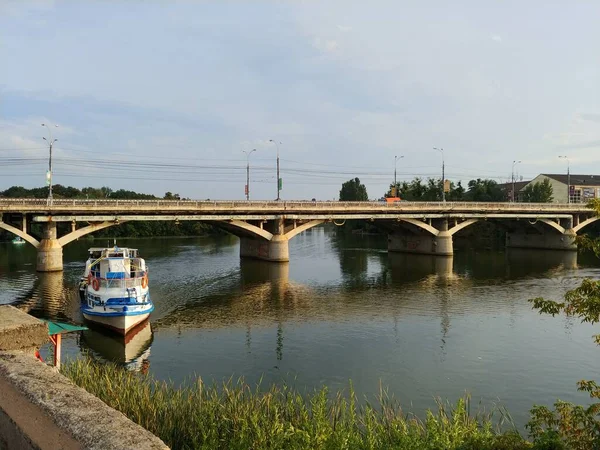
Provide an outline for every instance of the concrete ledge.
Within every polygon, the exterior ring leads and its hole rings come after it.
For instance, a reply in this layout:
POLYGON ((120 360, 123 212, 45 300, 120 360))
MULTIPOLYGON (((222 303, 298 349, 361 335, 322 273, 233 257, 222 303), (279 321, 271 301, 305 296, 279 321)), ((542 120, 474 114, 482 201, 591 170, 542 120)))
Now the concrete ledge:
POLYGON ((49 340, 47 324, 10 305, 0 306, 0 351, 21 350, 26 350, 38 348, 49 340))
MULTIPOLYGON (((57 448, 116 449, 164 449, 168 448, 160 439, 149 432, 83 389, 75 385, 55 369, 22 352, 0 352, 0 426, 8 426, 13 423, 12 443, 27 448, 53 449, 57 448)), ((0 448, 12 444, 4 440, 8 435, 0 427, 0 448)))

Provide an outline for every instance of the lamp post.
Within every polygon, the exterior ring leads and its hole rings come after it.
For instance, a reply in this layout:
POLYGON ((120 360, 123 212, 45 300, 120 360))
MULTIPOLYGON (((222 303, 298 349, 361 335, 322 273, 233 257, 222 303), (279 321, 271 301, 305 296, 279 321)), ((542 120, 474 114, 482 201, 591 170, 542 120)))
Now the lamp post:
POLYGON ((397 186, 396 171, 397 162, 400 158, 401 159, 405 157, 402 155, 400 156, 395 156, 395 160, 394 177, 394 184, 395 188, 397 186))
MULTIPOLYGON (((58 140, 52 138, 51 127, 43 123, 42 122, 41 127, 46 127, 49 133, 49 140, 44 137, 42 138, 47 141, 49 145, 49 167, 48 171, 47 178, 49 184, 48 203, 52 205, 52 197, 53 199, 52 190, 52 154, 53 144, 58 140)), ((53 127, 58 128, 58 124, 53 127)))
POLYGON ((512 183, 511 201, 514 202, 515 202, 515 184, 514 169, 516 164, 521 163, 521 160, 513 160, 512 167, 511 175, 512 183))
POLYGON ((249 158, 252 153, 256 151, 256 149, 252 149, 251 151, 241 150, 246 154, 247 160, 247 165, 246 169, 247 175, 247 180, 245 192, 246 194, 246 200, 249 201, 249 194, 250 190, 249 185, 249 158))
POLYGON ((441 153, 442 157, 442 201, 444 202, 446 201, 445 196, 445 167, 444 156, 444 152, 443 148, 436 148, 434 147, 433 149, 438 151, 441 153))
MULTIPOLYGON (((277 149, 277 181, 276 179, 277 185, 277 199, 275 200, 279 201, 280 199, 281 182, 280 175, 279 151, 279 150, 278 142, 270 138, 269 142, 273 142, 276 145, 277 149)), ((282 143, 280 142, 279 142, 280 145, 282 143)))
POLYGON ((567 174, 567 203, 570 203, 570 191, 571 193, 570 186, 571 188, 570 181, 570 161, 568 157, 569 156, 559 156, 559 158, 563 158, 567 160, 568 165, 567 174))

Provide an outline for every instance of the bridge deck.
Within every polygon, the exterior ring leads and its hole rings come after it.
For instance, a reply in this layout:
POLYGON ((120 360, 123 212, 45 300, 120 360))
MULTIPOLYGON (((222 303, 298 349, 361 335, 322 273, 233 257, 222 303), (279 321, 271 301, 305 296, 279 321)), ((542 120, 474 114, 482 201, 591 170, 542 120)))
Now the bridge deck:
POLYGON ((586 204, 528 203, 435 202, 399 202, 395 203, 373 202, 349 202, 265 201, 215 201, 165 200, 89 200, 55 199, 50 206, 47 199, 0 199, 0 213, 20 213, 50 215, 142 214, 147 215, 181 214, 194 215, 261 216, 285 215, 314 216, 329 215, 333 213, 350 215, 395 214, 440 214, 444 215, 475 214, 479 216, 489 214, 541 214, 546 215, 561 214, 583 214, 592 212, 586 204))

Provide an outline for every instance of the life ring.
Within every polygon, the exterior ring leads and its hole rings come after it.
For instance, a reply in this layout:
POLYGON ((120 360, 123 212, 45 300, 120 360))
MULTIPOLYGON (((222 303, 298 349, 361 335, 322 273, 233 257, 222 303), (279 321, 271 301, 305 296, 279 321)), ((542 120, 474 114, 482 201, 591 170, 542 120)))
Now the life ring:
POLYGON ((141 286, 142 288, 146 288, 148 285, 148 276, 146 273, 142 278, 141 282, 141 286))
POLYGON ((97 278, 93 278, 92 282, 92 286, 95 291, 98 291, 100 287, 100 283, 98 279, 97 278))
POLYGON ((91 273, 89 273, 87 279, 87 281, 89 286, 92 282, 92 278, 93 278, 91 273))

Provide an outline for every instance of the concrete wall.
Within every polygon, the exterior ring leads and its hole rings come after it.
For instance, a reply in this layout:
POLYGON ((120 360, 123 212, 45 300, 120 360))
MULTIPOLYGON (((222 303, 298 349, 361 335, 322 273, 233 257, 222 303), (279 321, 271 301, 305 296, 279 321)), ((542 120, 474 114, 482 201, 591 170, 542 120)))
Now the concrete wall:
POLYGON ((289 241, 284 235, 276 235, 269 241, 259 238, 240 237, 240 257, 247 258, 252 258, 275 262, 289 262, 289 241))
POLYGON ((560 250, 568 250, 575 251, 578 249, 574 239, 575 235, 557 233, 557 232, 548 231, 542 234, 538 234, 519 232, 507 233, 506 240, 506 248, 526 248, 537 249, 560 250))
POLYGON ((0 350, 0 449, 167 449, 166 445, 158 438, 83 389, 78 387, 52 367, 34 358, 33 348, 40 346, 48 340, 47 327, 42 322, 11 306, 0 306, 0 342, 4 346, 0 350))
POLYGON ((413 234, 409 232, 404 232, 398 231, 388 234, 388 251, 393 252, 399 252, 432 255, 448 256, 453 254, 453 246, 452 237, 443 232, 437 236, 422 234, 413 234))

